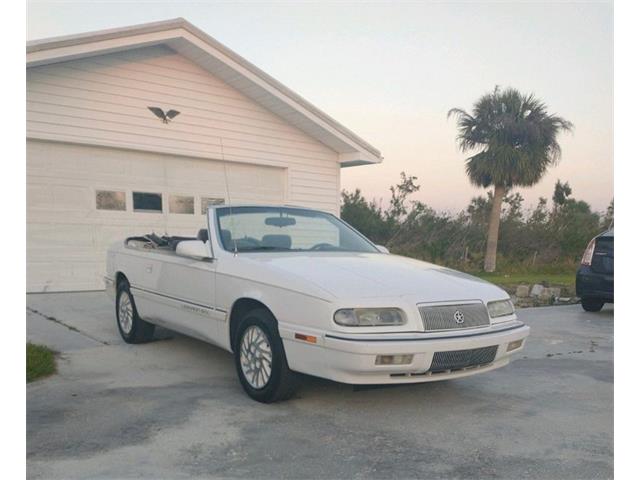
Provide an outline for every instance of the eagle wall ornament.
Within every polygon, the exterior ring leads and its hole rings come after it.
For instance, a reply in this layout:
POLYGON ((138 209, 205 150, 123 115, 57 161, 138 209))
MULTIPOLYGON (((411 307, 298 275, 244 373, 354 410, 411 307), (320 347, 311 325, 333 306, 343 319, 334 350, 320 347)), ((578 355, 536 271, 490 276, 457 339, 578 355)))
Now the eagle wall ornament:
POLYGON ((166 124, 168 124, 170 120, 180 114, 180 112, 176 110, 171 109, 165 113, 161 108, 149 106, 147 108, 166 124))

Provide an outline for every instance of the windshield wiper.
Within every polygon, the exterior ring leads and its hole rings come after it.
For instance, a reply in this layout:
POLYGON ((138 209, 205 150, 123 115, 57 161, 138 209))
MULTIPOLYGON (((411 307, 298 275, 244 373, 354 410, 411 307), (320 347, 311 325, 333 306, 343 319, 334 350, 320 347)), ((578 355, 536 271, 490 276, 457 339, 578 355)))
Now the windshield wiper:
POLYGON ((272 251, 276 250, 283 251, 292 251, 290 250, 292 249, 288 248, 273 246, 255 246, 257 247, 242 248, 238 248, 238 252, 264 251, 272 251))

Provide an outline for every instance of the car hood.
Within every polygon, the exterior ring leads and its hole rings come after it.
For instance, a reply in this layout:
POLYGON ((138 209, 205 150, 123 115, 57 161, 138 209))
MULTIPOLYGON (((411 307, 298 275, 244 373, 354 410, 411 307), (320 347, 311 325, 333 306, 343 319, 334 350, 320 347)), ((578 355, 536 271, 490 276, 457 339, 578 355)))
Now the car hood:
POLYGON ((254 253, 241 255, 248 261, 254 264, 257 272, 265 269, 280 273, 279 278, 291 278, 291 289, 297 290, 306 282, 311 282, 316 287, 328 293, 335 298, 412 297, 418 302, 473 300, 479 299, 485 301, 508 298, 508 294, 493 284, 467 274, 432 264, 396 255, 376 253, 337 253, 333 252, 291 253, 254 253))

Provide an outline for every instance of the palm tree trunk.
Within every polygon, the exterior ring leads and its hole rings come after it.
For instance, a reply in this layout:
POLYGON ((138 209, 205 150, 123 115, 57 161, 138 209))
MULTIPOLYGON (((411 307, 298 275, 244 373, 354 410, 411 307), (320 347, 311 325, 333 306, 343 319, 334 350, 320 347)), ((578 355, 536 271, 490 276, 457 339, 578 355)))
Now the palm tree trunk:
POLYGON ((496 262, 498 238, 500 222, 501 208, 505 191, 505 187, 497 184, 494 188, 493 202, 489 222, 487 241, 484 265, 484 272, 494 272, 496 267, 496 262))

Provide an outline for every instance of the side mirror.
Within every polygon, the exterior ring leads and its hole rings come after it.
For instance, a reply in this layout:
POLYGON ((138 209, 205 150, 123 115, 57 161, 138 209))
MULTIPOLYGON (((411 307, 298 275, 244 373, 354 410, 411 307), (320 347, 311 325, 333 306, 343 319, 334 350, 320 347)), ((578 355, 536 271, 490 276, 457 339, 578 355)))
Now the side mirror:
POLYGON ((390 254, 390 252, 385 246, 379 245, 375 245, 378 250, 382 253, 386 254, 390 254))
POLYGON ((181 256, 194 258, 201 259, 212 259, 211 254, 209 248, 206 243, 199 240, 186 240, 178 243, 176 250, 176 254, 181 256))

